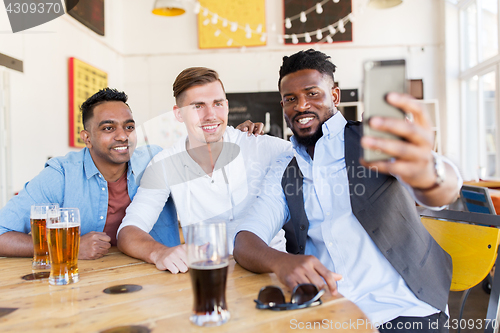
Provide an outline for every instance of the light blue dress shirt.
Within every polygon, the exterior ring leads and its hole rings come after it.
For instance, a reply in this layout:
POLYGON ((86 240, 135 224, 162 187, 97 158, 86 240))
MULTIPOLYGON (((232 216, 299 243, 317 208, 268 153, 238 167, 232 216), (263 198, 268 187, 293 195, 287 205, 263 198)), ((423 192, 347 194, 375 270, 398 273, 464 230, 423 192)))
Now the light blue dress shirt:
MULTIPOLYGON (((371 322, 375 326, 400 316, 427 316, 439 311, 416 297, 399 274, 379 250, 352 212, 347 172, 354 172, 346 167, 344 149, 344 128, 347 122, 339 111, 322 125, 323 136, 316 142, 313 160, 308 154, 305 147, 300 145, 292 138, 298 165, 304 177, 303 188, 305 211, 309 221, 308 235, 305 254, 316 256, 327 269, 343 275, 343 279, 337 283, 339 292, 360 307, 367 315, 371 322)), ((267 177, 261 194, 249 213, 248 217, 241 221, 236 233, 243 230, 252 232, 268 243, 272 237, 289 218, 288 208, 281 184, 281 177, 286 167, 292 158, 293 154, 283 154, 277 160, 267 177)))
MULTIPOLYGON (((77 152, 71 152, 62 157, 56 157, 49 160, 40 174, 27 183, 17 196, 13 197, 0 211, 0 234, 10 231, 16 231, 24 233, 30 233, 30 206, 36 203, 57 203, 62 207, 74 207, 79 208, 81 221, 81 234, 83 235, 92 231, 102 232, 106 221, 108 206, 108 184, 95 165, 88 149, 85 148, 77 152)), ((180 244, 177 217, 175 207, 172 200, 168 200, 164 207, 155 226, 150 233, 158 242, 168 246, 174 246, 180 244)), ((152 157, 162 150, 159 146, 144 146, 136 149, 128 163, 127 180, 128 193, 131 201, 136 194, 141 176, 152 157)))

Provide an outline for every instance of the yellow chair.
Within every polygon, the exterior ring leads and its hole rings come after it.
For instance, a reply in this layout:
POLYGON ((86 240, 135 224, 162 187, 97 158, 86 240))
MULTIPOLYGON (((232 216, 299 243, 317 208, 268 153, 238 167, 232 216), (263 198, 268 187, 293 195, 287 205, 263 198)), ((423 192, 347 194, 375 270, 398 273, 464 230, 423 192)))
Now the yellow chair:
POLYGON ((493 267, 497 256, 497 250, 500 243, 500 229, 458 222, 441 220, 433 218, 422 216, 421 219, 425 227, 441 247, 452 257, 453 265, 453 270, 452 281, 450 291, 461 291, 469 289, 480 283, 489 273, 493 267))
MULTIPOLYGON (((464 304, 470 289, 480 283, 488 274, 494 266, 500 267, 500 259, 497 254, 499 250, 500 240, 500 215, 495 215, 455 211, 448 210, 436 211, 418 207, 422 223, 440 246, 452 257, 453 269, 450 291, 461 291, 466 290, 463 296, 459 320, 461 320, 464 304)), ((500 291, 500 274, 496 274, 493 279, 488 308, 485 320, 495 324, 484 326, 486 333, 498 332, 498 327, 500 291)))

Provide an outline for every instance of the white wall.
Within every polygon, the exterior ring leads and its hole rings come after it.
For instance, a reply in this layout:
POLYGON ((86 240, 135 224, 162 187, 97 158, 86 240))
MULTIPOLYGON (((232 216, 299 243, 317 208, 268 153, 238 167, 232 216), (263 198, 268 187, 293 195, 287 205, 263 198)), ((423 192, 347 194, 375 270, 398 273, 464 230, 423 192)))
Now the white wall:
MULTIPOLYGON (((367 0, 352 0, 355 19, 352 43, 312 45, 282 45, 277 42, 277 34, 282 33, 283 5, 281 0, 266 0, 266 17, 269 36, 267 46, 241 49, 198 50, 197 23, 191 7, 185 15, 170 18, 151 15, 153 0, 106 0, 106 37, 100 37, 67 15, 38 27, 17 34, 0 33, 0 52, 24 61, 25 73, 11 72, 12 135, 13 149, 12 163, 14 167, 13 184, 15 191, 39 172, 48 156, 63 155, 71 149, 67 146, 68 128, 67 58, 75 57, 107 72, 110 86, 127 91, 129 101, 138 125, 171 109, 174 102, 172 95, 172 84, 177 74, 186 67, 203 66, 214 68, 219 72, 228 92, 252 92, 277 90, 278 71, 282 57, 313 46, 330 55, 338 67, 336 77, 342 88, 361 88, 362 75, 361 64, 365 59, 406 58, 408 62, 408 74, 410 78, 423 78, 425 98, 438 98, 442 114, 446 115, 446 100, 444 62, 444 0, 405 0, 402 5, 387 10, 375 10, 365 6, 367 0), (274 35, 269 29, 274 22, 279 27, 274 35)), ((10 31, 6 13, 0 5, 0 31, 10 31)))
POLYGON ((100 37, 69 16, 65 15, 43 25, 15 34, 7 32, 11 31, 7 15, 2 4, 0 9, 0 52, 24 61, 24 73, 10 70, 11 88, 11 135, 12 141, 13 191, 18 192, 24 184, 39 173, 48 157, 63 155, 73 149, 68 147, 68 57, 75 57, 107 72, 110 86, 123 89, 123 58, 121 51, 123 44, 121 6, 118 1, 106 1, 106 37, 100 37))

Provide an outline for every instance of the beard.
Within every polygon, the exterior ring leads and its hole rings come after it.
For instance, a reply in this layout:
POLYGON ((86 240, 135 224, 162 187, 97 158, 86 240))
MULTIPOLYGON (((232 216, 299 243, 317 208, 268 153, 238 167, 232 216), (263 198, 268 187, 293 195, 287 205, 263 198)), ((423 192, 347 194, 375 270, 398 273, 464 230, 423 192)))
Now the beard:
POLYGON ((323 136, 322 127, 322 126, 324 122, 322 122, 318 127, 316 131, 313 134, 305 136, 301 135, 296 131, 292 128, 292 131, 298 143, 305 146, 306 147, 314 146, 319 139, 323 136))

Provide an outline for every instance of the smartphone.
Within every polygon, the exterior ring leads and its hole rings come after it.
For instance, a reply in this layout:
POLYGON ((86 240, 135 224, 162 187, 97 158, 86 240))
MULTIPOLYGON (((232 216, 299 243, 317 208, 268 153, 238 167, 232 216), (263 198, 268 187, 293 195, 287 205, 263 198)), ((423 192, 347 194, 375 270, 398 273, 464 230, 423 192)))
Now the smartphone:
MULTIPOLYGON (((364 135, 376 137, 396 139, 402 139, 392 134, 374 130, 370 127, 368 123, 371 117, 375 116, 386 117, 391 117, 403 120, 406 116, 404 112, 399 109, 392 106, 385 101, 386 95, 390 92, 406 93, 406 64, 404 59, 400 60, 365 61, 364 66, 363 103, 364 103, 363 126, 363 131, 364 135)), ((379 151, 364 149, 363 156, 364 160, 368 162, 392 159, 393 157, 379 151)))

